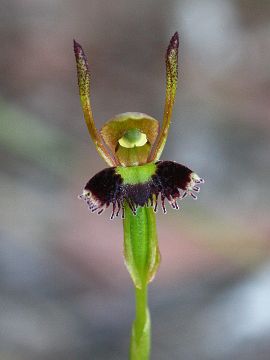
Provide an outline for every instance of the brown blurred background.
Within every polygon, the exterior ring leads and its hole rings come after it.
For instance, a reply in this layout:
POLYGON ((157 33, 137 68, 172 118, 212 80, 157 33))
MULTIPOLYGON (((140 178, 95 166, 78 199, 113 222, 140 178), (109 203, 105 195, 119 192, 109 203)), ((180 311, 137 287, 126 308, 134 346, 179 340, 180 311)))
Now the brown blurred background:
POLYGON ((165 86, 164 54, 171 35, 178 29, 181 38, 180 53, 180 82, 170 135, 162 158, 186 164, 206 180, 197 203, 187 198, 180 212, 169 211, 168 215, 157 215, 162 264, 157 276, 150 288, 150 302, 153 324, 153 359, 218 360, 270 360, 270 241, 269 211, 270 207, 270 2, 250 0, 174 0, 125 1, 83 0, 2 0, 0 7, 0 115, 1 203, 0 226, 0 360, 84 360, 127 359, 130 326, 134 315, 133 288, 122 259, 122 225, 120 220, 109 221, 109 211, 100 217, 89 213, 84 203, 76 198, 88 179, 106 166, 97 154, 87 132, 79 102, 72 45, 73 37, 82 44, 88 56, 92 74, 92 103, 98 127, 118 112, 141 111, 162 120, 165 86))

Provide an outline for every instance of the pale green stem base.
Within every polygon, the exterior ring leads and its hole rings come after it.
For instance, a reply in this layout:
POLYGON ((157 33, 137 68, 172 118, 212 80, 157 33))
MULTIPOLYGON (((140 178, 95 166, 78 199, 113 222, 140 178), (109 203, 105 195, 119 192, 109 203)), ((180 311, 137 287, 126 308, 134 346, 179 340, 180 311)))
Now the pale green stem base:
POLYGON ((150 316, 147 303, 147 285, 141 289, 135 288, 136 310, 136 316, 132 328, 131 340, 130 349, 130 360, 148 360, 150 355, 151 337, 151 323, 150 316))

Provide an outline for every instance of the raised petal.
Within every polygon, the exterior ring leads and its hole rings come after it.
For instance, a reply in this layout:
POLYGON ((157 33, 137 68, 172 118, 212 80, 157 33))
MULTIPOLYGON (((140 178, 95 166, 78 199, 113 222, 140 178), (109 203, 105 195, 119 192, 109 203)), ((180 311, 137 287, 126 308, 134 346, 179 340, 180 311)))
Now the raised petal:
POLYGON ((95 125, 93 117, 91 105, 90 100, 90 76, 87 59, 81 46, 81 45, 74 40, 74 51, 76 60, 77 68, 78 83, 81 102, 82 107, 85 120, 91 137, 94 142, 98 152, 104 159, 108 165, 113 166, 117 164, 117 163, 113 157, 108 151, 104 144, 101 136, 95 125))
POLYGON ((178 59, 179 37, 177 31, 171 39, 167 50, 166 57, 166 95, 164 111, 162 127, 157 140, 151 152, 149 157, 149 161, 157 161, 160 157, 165 145, 167 138, 171 120, 172 111, 175 99, 176 92, 178 79, 178 59))
POLYGON ((102 136, 106 144, 119 161, 122 166, 132 166, 146 163, 150 152, 151 147, 157 139, 159 124, 157 120, 145 114, 136 112, 127 112, 116 116, 112 119, 105 123, 101 130, 102 136))

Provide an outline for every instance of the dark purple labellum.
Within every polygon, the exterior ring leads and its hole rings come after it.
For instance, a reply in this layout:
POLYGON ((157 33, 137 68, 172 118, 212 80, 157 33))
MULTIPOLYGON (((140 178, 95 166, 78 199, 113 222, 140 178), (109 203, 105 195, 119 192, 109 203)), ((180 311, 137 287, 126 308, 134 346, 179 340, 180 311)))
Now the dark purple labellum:
POLYGON ((112 202, 113 206, 113 216, 116 209, 116 205, 118 205, 118 210, 116 215, 118 216, 120 211, 120 206, 123 204, 120 201, 122 190, 122 183, 123 181, 120 175, 115 172, 115 167, 102 170, 89 180, 84 189, 83 193, 80 197, 86 201, 89 207, 92 212, 99 210, 97 214, 101 214, 112 202))
POLYGON ((196 196, 192 192, 195 184, 203 182, 197 175, 188 168, 183 165, 170 161, 160 161, 155 164, 157 164, 157 168, 156 173, 152 177, 152 181, 154 185, 153 190, 156 196, 161 195, 161 201, 163 212, 166 213, 165 198, 169 201, 170 205, 175 209, 179 209, 176 199, 185 197, 188 194, 196 196))
POLYGON ((124 217, 124 204, 126 201, 135 215, 138 206, 152 206, 157 212, 158 198, 160 195, 163 212, 166 213, 165 198, 174 209, 179 209, 176 199, 182 199, 189 194, 195 199, 198 197, 191 191, 199 192, 198 184, 205 182, 199 176, 183 165, 170 161, 158 161, 156 164, 156 172, 144 183, 131 184, 125 183, 120 174, 117 173, 114 167, 103 170, 90 179, 86 185, 82 195, 80 197, 86 201, 89 207, 92 212, 98 210, 98 214, 102 213, 111 203, 113 207, 112 210, 111 219, 119 215, 122 208, 122 217, 124 217))

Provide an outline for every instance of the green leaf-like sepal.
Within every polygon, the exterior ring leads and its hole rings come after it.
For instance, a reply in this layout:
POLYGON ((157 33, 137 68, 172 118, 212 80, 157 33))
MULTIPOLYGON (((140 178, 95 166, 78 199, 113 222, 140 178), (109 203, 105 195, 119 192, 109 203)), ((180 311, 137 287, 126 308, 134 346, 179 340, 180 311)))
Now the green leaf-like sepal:
POLYGON ((123 221, 124 231, 124 255, 127 268, 136 287, 137 288, 141 289, 147 285, 154 277, 158 268, 160 261, 160 254, 158 244, 156 229, 156 220, 154 210, 150 207, 139 207, 135 216, 129 206, 125 203, 125 217, 123 221))

